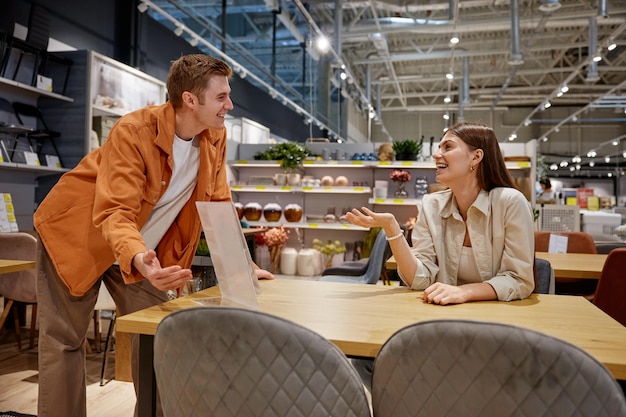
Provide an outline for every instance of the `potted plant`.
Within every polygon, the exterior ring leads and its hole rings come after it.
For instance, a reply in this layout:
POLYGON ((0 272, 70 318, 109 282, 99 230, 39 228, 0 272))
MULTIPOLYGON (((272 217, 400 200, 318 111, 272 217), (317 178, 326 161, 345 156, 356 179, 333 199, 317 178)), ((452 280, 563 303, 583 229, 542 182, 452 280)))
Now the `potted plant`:
POLYGON ((396 160, 417 160, 417 156, 421 151, 422 144, 414 140, 408 140, 396 141, 393 142, 393 149, 396 156, 396 160))
POLYGON ((280 161, 280 166, 283 171, 287 173, 295 172, 302 166, 303 162, 311 153, 306 147, 296 142, 285 142, 274 146, 271 146, 264 151, 257 153, 254 157, 255 160, 273 160, 280 161))

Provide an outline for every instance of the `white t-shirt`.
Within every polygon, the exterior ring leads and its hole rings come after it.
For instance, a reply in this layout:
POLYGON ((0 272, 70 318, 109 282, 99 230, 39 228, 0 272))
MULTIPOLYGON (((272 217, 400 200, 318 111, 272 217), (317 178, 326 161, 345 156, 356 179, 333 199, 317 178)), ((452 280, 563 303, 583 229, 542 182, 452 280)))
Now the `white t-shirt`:
POLYGON ((190 197, 196 185, 199 166, 199 141, 197 137, 187 141, 175 136, 173 144, 172 157, 174 162, 172 175, 170 183, 165 192, 156 204, 148 220, 141 230, 144 241, 148 250, 155 249, 160 241, 190 197))

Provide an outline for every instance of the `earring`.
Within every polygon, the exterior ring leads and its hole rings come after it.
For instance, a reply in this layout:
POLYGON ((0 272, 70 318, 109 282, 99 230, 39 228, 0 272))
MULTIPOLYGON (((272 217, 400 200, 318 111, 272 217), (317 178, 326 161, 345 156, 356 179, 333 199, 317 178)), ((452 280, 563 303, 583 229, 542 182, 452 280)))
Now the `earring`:
POLYGON ((470 169, 472 172, 475 171, 475 167, 472 165, 470 165, 470 169))

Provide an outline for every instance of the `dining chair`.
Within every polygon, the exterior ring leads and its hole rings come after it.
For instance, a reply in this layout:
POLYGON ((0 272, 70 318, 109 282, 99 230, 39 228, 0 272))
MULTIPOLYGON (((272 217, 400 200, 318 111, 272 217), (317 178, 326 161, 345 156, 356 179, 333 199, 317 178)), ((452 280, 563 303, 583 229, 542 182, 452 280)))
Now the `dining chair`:
POLYGON ((618 383, 603 365, 579 347, 549 335, 513 325, 457 319, 425 321, 407 326, 393 334, 383 345, 374 363, 372 389, 373 414, 377 417, 453 416, 476 417, 543 416, 614 417, 626 415, 626 400, 618 383))
POLYGON ((165 417, 210 415, 218 417, 241 416, 320 416, 363 417, 371 415, 368 401, 359 377, 341 351, 329 341, 318 334, 293 322, 261 312, 235 307, 197 307, 177 311, 164 318, 156 330, 154 342, 154 367, 157 385, 165 417))
POLYGON ((385 262, 390 252, 389 247, 384 230, 381 229, 377 235, 373 245, 369 259, 365 266, 356 264, 352 261, 346 267, 342 267, 343 263, 329 269, 317 280, 322 281, 370 284, 375 284, 379 281, 381 277, 386 271, 385 266, 385 262), (362 273, 358 275, 354 275, 354 269, 359 269, 362 273))
POLYGON ((548 260, 543 259, 539 258, 535 258, 535 267, 537 279, 534 292, 542 294, 555 294, 555 275, 554 270, 552 266, 548 260))
MULTIPOLYGON (((549 247, 550 235, 554 234, 568 237, 567 253, 577 253, 598 254, 597 249, 594 241, 592 235, 586 232, 561 232, 535 231, 535 251, 540 252, 549 252, 549 247)), ((557 277, 555 280, 555 292, 558 294, 581 295, 585 296, 590 299, 595 291, 597 283, 595 280, 585 279, 564 279, 557 277)))
MULTIPOLYGON (((15 303, 20 302, 32 305, 30 329, 29 349, 33 349, 36 332, 37 308, 36 286, 39 269, 39 261, 36 268, 15 272, 0 274, 0 293, 5 299, 4 311, 0 317, 0 329, 3 327, 9 313, 13 312, 16 339, 18 347, 21 351, 21 328, 18 307, 15 303)), ((28 233, 22 232, 0 233, 0 259, 5 259, 38 261, 39 257, 38 239, 28 233)))
POLYGON ((608 255, 603 266, 600 279, 592 302, 598 307, 626 327, 626 279, 624 279, 624 268, 626 265, 626 248, 618 248, 612 250, 608 255))

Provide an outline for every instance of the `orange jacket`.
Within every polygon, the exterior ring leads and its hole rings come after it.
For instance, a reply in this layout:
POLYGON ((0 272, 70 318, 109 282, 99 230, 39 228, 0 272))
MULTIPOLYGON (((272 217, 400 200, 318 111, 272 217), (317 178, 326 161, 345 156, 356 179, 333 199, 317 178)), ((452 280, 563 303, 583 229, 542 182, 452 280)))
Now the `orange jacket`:
MULTIPOLYGON (((105 144, 84 157, 74 169, 63 175, 34 213, 34 224, 59 275, 74 296, 83 295, 116 260, 119 264, 125 282, 129 284, 144 279, 132 265, 132 259, 138 253, 146 251, 140 230, 149 217, 155 204, 167 189, 172 173, 172 149, 175 132, 175 112, 170 103, 159 106, 147 107, 124 116, 114 125, 105 144)), ((195 201, 231 201, 231 196, 226 175, 226 129, 212 130, 208 129, 200 135, 200 159, 198 181, 194 192, 156 248, 158 258, 163 266, 178 264, 185 269, 190 267, 200 237, 201 225, 195 205, 195 201)))

